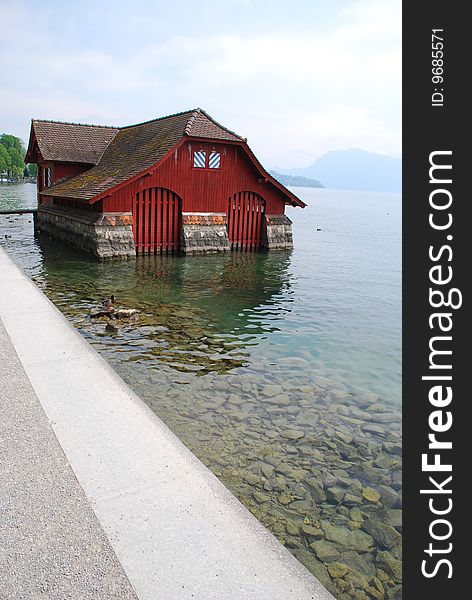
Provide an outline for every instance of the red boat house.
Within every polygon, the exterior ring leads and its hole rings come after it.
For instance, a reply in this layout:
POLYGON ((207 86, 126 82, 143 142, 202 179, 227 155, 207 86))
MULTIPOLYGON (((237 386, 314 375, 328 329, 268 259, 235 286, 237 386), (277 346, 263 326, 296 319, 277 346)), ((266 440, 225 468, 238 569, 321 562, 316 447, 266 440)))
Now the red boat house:
POLYGON ((222 126, 200 108, 122 128, 38 120, 33 120, 25 162, 38 164, 38 210, 36 224, 38 230, 101 258, 134 256, 138 254, 225 252, 230 250, 287 249, 293 247, 291 222, 284 213, 287 204, 304 208, 305 204, 264 169, 250 149, 245 139, 222 126))

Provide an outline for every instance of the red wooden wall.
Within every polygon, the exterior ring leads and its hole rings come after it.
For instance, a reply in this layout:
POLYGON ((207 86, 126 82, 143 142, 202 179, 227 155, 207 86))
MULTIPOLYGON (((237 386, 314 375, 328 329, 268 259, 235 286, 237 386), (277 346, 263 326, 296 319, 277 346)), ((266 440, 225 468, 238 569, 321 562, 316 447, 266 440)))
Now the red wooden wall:
POLYGON ((182 145, 157 168, 152 175, 147 175, 121 188, 103 200, 103 212, 121 212, 132 211, 132 204, 137 194, 148 188, 162 187, 174 191, 182 200, 182 212, 214 212, 227 213, 229 199, 239 192, 252 192, 262 197, 265 201, 265 212, 270 215, 284 214, 285 205, 282 192, 270 183, 259 182, 261 175, 251 162, 242 148, 236 145, 202 142, 190 140, 182 145), (193 151, 204 150, 208 153, 214 150, 221 153, 221 169, 193 168, 193 151))
POLYGON ((55 162, 53 168, 53 185, 61 180, 67 179, 73 176, 81 173, 91 168, 91 165, 78 164, 72 163, 65 163, 55 162))
MULTIPOLYGON (((49 161, 47 162, 38 162, 38 175, 37 179, 38 199, 38 204, 44 203, 51 204, 53 203, 52 199, 46 196, 40 196, 41 191, 44 189, 44 168, 51 168, 52 182, 53 185, 62 180, 68 179, 91 168, 92 165, 73 163, 57 162, 49 161)), ((68 204, 64 201, 56 201, 54 203, 63 205, 67 205, 75 207, 89 208, 79 201, 74 201, 68 204)))

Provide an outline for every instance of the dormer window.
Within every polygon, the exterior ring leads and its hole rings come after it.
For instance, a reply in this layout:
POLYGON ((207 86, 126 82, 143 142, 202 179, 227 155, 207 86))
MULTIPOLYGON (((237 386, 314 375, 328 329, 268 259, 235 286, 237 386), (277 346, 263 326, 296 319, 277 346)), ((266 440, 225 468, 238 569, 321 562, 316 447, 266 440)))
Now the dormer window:
POLYGON ((202 150, 194 152, 194 156, 193 165, 196 168, 205 168, 206 164, 206 152, 202 150))
POLYGON ((51 168, 44 168, 44 187, 46 188, 51 187, 52 183, 52 172, 51 168))
POLYGON ((209 156, 209 160, 208 167, 211 169, 219 169, 220 167, 220 153, 215 151, 212 151, 209 156))
POLYGON ((193 168, 210 169, 221 169, 221 156, 220 152, 215 151, 207 152, 204 150, 200 150, 198 151, 194 151, 193 156, 193 168))

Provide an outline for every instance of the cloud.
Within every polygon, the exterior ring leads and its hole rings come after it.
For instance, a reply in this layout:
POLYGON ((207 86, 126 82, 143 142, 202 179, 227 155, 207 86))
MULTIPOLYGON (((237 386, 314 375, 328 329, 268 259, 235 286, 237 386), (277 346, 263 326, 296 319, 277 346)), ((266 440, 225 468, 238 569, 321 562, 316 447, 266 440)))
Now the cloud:
POLYGON ((255 150, 268 160, 284 151, 302 150, 314 156, 332 148, 356 146, 375 151, 384 148, 400 152, 401 61, 400 2, 396 0, 374 1, 367 0, 342 3, 336 19, 332 13, 329 25, 313 23, 312 28, 301 20, 298 28, 289 23, 283 32, 264 27, 265 15, 244 1, 227 0, 227 10, 245 11, 261 22, 259 30, 246 31, 223 22, 215 23, 214 32, 201 34, 211 5, 202 4, 202 13, 193 13, 192 28, 185 27, 183 17, 178 27, 166 27, 160 22, 153 23, 145 11, 135 11, 129 20, 128 35, 123 37, 123 6, 118 3, 114 12, 109 11, 100 23, 100 13, 81 22, 83 27, 78 29, 68 12, 63 13, 60 28, 52 5, 32 19, 28 17, 28 3, 10 3, 2 18, 5 24, 0 35, 0 49, 7 58, 8 69, 3 71, 0 130, 18 126, 25 137, 31 116, 80 121, 97 120, 109 124, 124 124, 143 120, 201 105, 224 124, 246 136, 255 150))

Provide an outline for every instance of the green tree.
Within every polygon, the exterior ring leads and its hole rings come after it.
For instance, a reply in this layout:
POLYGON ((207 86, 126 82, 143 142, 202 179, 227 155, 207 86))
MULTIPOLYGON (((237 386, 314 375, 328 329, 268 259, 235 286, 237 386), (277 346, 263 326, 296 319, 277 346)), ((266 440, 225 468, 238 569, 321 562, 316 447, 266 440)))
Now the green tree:
POLYGON ((9 154, 6 148, 0 143, 0 173, 9 173, 11 168, 11 159, 9 154))
POLYGON ((0 144, 7 148, 7 150, 11 148, 16 148, 22 155, 24 152, 24 146, 22 140, 19 138, 10 134, 5 134, 5 133, 0 136, 0 144))
POLYGON ((25 166, 24 160, 25 150, 22 140, 15 136, 3 133, 0 137, 0 172, 6 172, 9 178, 19 178, 24 174, 25 166))
POLYGON ((11 172, 14 177, 19 177, 22 175, 25 165, 21 151, 18 148, 14 147, 9 149, 9 153, 11 158, 11 172))
POLYGON ((36 164, 32 163, 31 163, 27 165, 28 176, 32 177, 36 177, 38 174, 38 168, 36 164))

